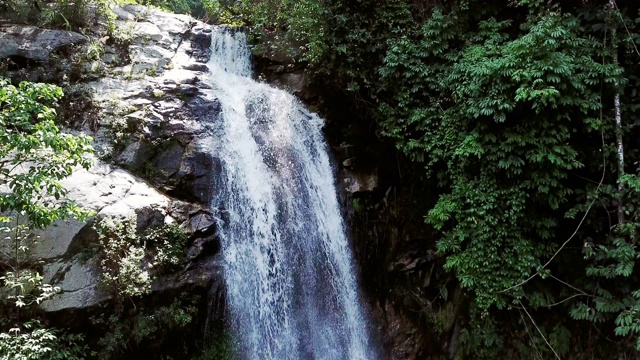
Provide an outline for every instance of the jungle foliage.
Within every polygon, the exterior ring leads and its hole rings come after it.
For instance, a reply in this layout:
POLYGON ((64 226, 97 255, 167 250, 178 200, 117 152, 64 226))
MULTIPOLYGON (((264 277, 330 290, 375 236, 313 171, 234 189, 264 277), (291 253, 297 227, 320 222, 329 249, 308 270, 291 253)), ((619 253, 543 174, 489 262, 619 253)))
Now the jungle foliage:
POLYGON ((90 138, 83 135, 73 135, 62 132, 56 124, 56 106, 63 94, 62 89, 54 85, 23 82, 16 86, 6 79, 0 77, 0 184, 3 190, 0 196, 0 308, 2 315, 0 322, 0 359, 79 359, 89 352, 83 344, 84 337, 48 327, 38 320, 36 305, 56 295, 59 289, 44 282, 38 260, 31 256, 30 249, 38 239, 30 230, 47 226, 59 219, 87 217, 87 213, 73 202, 66 199, 66 191, 60 182, 78 168, 88 169, 92 165, 90 138))
POLYGON ((499 1, 305 0, 296 5, 284 0, 258 2, 247 0, 216 8, 217 13, 234 15, 233 22, 249 26, 257 38, 273 32, 304 43, 297 60, 307 63, 318 81, 350 95, 357 106, 376 123, 379 131, 416 164, 422 164, 427 183, 436 183, 439 196, 424 219, 440 233, 436 250, 468 296, 470 315, 461 336, 466 354, 484 358, 530 358, 532 347, 537 357, 607 358, 613 356, 637 356, 640 345, 640 283, 637 270, 639 225, 638 126, 640 15, 636 1, 545 1, 539 0, 499 1), (616 124, 616 112, 621 113, 621 124, 616 124))
POLYGON ((203 1, 199 0, 138 0, 137 2, 138 4, 154 6, 172 12, 180 14, 189 14, 197 18, 202 18, 205 14, 204 6, 203 1))

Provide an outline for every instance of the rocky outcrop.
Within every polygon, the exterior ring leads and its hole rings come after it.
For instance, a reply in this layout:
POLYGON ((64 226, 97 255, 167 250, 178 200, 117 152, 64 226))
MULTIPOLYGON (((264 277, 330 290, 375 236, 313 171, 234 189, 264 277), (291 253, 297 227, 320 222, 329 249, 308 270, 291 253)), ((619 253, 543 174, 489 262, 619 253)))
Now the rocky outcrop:
POLYGON ((53 263, 45 265, 43 275, 46 281, 54 284, 60 288, 61 292, 52 298, 42 303, 41 308, 47 312, 53 312, 63 310, 75 310, 89 308, 109 299, 109 295, 100 289, 100 283, 101 279, 98 265, 95 259, 91 259, 86 261, 77 256, 67 261, 57 261, 53 263))
POLYGON ((355 170, 351 168, 344 168, 341 172, 340 177, 344 186, 346 191, 350 193, 372 192, 378 189, 379 185, 378 168, 368 169, 361 169, 355 170))
POLYGON ((63 47, 74 45, 83 44, 87 42, 87 37, 75 32, 61 30, 43 29, 33 26, 5 25, 0 25, 0 59, 8 59, 14 62, 21 62, 28 61, 43 64, 49 63, 51 54, 63 47))
MULTIPOLYGON (((45 311, 53 311, 91 307, 110 297, 100 289, 101 275, 95 258, 84 259, 83 251, 96 246, 97 235, 91 226, 91 222, 65 221, 39 232, 40 240, 33 250, 35 256, 45 261, 44 270, 45 280, 60 287, 61 293, 41 305, 45 311)), ((64 186, 70 191, 69 198, 75 201, 84 208, 96 212, 95 217, 116 216, 120 218, 136 217, 141 227, 154 222, 169 222, 174 221, 167 212, 171 200, 151 188, 139 179, 124 171, 105 164, 99 163, 90 171, 77 171, 64 181, 64 186)))
POLYGON ((271 32, 265 29, 260 36, 260 41, 258 45, 253 48, 253 58, 255 66, 255 70, 258 78, 267 82, 271 85, 285 90, 295 95, 303 100, 308 108, 313 111, 321 110, 318 102, 321 98, 316 91, 318 88, 312 85, 313 76, 309 74, 305 68, 305 64, 302 60, 302 49, 306 44, 298 40, 293 40, 285 33, 281 31, 271 32))
POLYGON ((212 291, 220 296, 220 290, 209 290, 212 284, 222 285, 218 253, 221 246, 217 237, 215 211, 208 208, 219 163, 208 154, 207 147, 215 140, 208 131, 208 123, 215 120, 221 108, 206 82, 207 64, 210 54, 210 27, 187 16, 171 14, 137 5, 124 5, 115 9, 114 29, 109 34, 105 27, 96 26, 88 36, 69 31, 43 29, 20 25, 1 25, 0 30, 0 57, 14 62, 6 74, 16 80, 49 81, 61 84, 67 93, 60 110, 62 120, 71 131, 84 132, 93 136, 96 153, 100 159, 90 171, 79 170, 63 182, 70 198, 95 214, 86 221, 61 221, 37 234, 41 238, 32 249, 33 256, 43 260, 44 279, 61 288, 61 293, 41 305, 48 312, 87 310, 108 300, 111 295, 104 290, 95 251, 99 237, 93 225, 96 219, 107 217, 134 218, 139 231, 176 222, 189 237, 182 270, 159 275, 151 287, 155 294, 199 288, 203 294, 212 291))
MULTIPOLYGON (((126 19, 129 13, 137 19, 133 26, 128 54, 129 62, 110 67, 103 77, 83 85, 94 95, 93 100, 100 108, 99 129, 95 135, 97 151, 110 156, 119 165, 151 181, 153 185, 172 196, 206 205, 211 197, 213 176, 219 165, 208 154, 205 146, 215 140, 207 130, 207 124, 215 119, 220 110, 217 100, 213 97, 205 80, 210 49, 210 27, 186 16, 170 15, 138 6, 128 5, 119 10, 119 17, 126 19)), ((118 50, 114 49, 103 54, 103 59, 114 57, 118 50)))
MULTIPOLYGON (((77 171, 64 181, 64 186, 70 190, 69 197, 83 207, 96 213, 91 219, 98 219, 106 217, 129 218, 133 217, 140 231, 176 222, 183 223, 185 232, 191 235, 191 248, 201 247, 203 243, 216 241, 216 221, 209 211, 198 206, 170 198, 151 187, 144 181, 123 170, 101 162, 88 171, 77 171)), ((91 220, 86 222, 74 221, 64 221, 39 232, 40 241, 36 243, 33 254, 44 261, 44 275, 45 279, 61 288, 61 293, 41 305, 45 311, 54 311, 89 308, 111 297, 101 287, 101 272, 95 257, 90 257, 97 244, 98 237, 91 220)), ((211 268, 211 260, 204 264, 191 264, 188 271, 159 277, 153 285, 153 290, 161 292, 186 286, 208 287, 216 276, 220 276, 219 271, 204 271, 211 268)), ((202 256, 189 256, 190 260, 202 260, 202 256)), ((207 255, 215 255, 219 247, 214 251, 210 251, 207 255)), ((184 249, 191 254, 195 251, 184 249)))
POLYGON ((434 200, 429 188, 417 185, 421 169, 381 143, 371 139, 366 150, 362 147, 349 145, 346 141, 332 148, 339 162, 339 182, 342 186, 345 215, 351 228, 356 258, 361 270, 363 287, 370 300, 370 310, 378 327, 377 332, 386 358, 391 360, 456 358, 460 342, 459 338, 461 330, 465 325, 466 300, 454 276, 443 269, 443 259, 436 254, 435 231, 423 221, 429 206, 434 200), (373 154, 369 152, 377 146, 378 150, 373 154))
MULTIPOLYGON (((166 223, 176 221, 169 216, 172 200, 148 186, 145 182, 122 170, 99 161, 90 171, 78 170, 71 176, 63 181, 63 186, 69 190, 68 197, 84 208, 95 213, 97 217, 114 216, 123 218, 136 217, 140 226, 150 226, 154 222, 166 223)), ((91 236, 87 230, 91 226, 86 222, 75 220, 67 220, 58 222, 50 227, 36 232, 40 239, 31 250, 34 257, 49 260, 63 260, 79 253, 87 244, 82 242, 91 236)))
POLYGON ((380 137, 375 124, 362 115, 362 110, 349 103, 342 94, 328 90, 317 92, 325 98, 318 102, 324 105, 319 109, 327 118, 326 130, 333 153, 337 161, 338 184, 342 191, 342 200, 345 217, 349 225, 363 290, 370 302, 370 312, 377 327, 378 341, 386 358, 391 360, 452 358, 459 347, 458 337, 464 320, 464 298, 457 289, 457 283, 454 277, 443 270, 443 260, 436 255, 436 232, 423 220, 434 200, 433 188, 426 186, 421 178, 424 170, 419 164, 414 164, 399 153, 393 144, 380 137))

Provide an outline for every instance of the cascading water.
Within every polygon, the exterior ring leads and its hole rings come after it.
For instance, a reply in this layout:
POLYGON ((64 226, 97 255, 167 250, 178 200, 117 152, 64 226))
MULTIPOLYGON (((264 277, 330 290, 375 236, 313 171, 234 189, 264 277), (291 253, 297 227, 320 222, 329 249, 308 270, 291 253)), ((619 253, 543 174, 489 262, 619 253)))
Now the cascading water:
POLYGON ((238 357, 242 359, 331 359, 368 360, 377 358, 368 338, 367 324, 360 306, 352 258, 338 204, 330 160, 321 130, 324 121, 306 110, 292 95, 251 79, 250 55, 244 33, 214 27, 212 37, 212 53, 209 65, 213 90, 221 105, 221 116, 212 123, 217 143, 212 145, 213 155, 221 160, 223 169, 212 205, 224 208, 228 214, 220 228, 222 240, 228 301, 234 326, 241 342, 238 357))

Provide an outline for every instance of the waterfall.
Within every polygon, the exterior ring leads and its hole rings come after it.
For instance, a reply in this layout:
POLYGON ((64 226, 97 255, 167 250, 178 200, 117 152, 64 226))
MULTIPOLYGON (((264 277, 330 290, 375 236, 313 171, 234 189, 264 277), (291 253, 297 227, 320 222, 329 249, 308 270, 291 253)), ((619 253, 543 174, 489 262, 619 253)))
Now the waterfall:
POLYGON ((217 143, 211 145, 213 156, 221 160, 222 168, 211 205, 225 212, 220 228, 227 294, 233 327, 240 343, 238 358, 274 360, 327 359, 369 360, 377 358, 369 340, 366 320, 360 305, 353 261, 339 208, 328 150, 322 132, 323 121, 315 114, 309 112, 291 94, 251 79, 250 53, 243 33, 216 26, 212 34, 212 53, 209 65, 213 93, 220 101, 222 112, 210 125, 217 143))

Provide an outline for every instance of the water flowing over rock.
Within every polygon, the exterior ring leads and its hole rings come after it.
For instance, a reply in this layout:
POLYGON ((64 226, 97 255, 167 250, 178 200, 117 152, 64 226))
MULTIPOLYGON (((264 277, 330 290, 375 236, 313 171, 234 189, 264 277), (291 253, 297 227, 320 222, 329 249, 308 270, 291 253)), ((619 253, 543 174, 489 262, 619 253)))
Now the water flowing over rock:
POLYGON ((213 157, 220 159, 222 170, 212 205, 228 213, 228 218, 219 220, 229 305, 233 323, 242 343, 240 358, 255 359, 376 359, 377 355, 369 339, 366 317, 360 305, 353 260, 338 205, 332 169, 322 131, 323 121, 314 114, 310 113, 290 94, 252 80, 249 53, 243 33, 216 27, 213 32, 212 53, 210 64, 212 88, 221 105, 221 115, 211 118, 212 130, 218 139, 211 149, 213 157))

